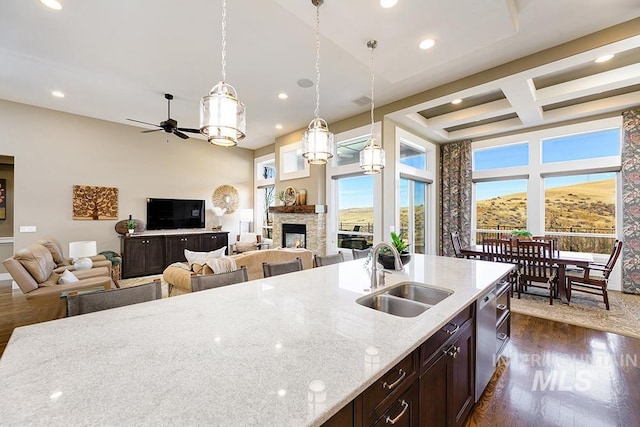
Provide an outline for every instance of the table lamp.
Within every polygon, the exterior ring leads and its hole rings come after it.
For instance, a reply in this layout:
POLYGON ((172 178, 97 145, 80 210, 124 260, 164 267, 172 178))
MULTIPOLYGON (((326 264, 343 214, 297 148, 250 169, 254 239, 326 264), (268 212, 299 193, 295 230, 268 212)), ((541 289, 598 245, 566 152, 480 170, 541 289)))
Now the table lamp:
POLYGON ((97 248, 96 241, 77 241, 75 242, 69 242, 69 255, 74 261, 74 266, 76 270, 86 270, 92 268, 92 260, 88 257, 97 255, 97 248))

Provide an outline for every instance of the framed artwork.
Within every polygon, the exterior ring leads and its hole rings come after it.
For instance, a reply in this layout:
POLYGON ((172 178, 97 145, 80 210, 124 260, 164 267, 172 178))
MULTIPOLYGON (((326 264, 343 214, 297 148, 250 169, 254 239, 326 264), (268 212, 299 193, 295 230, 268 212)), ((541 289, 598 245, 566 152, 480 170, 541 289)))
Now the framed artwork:
POLYGON ((0 179, 0 220, 5 220, 6 218, 6 179, 0 179))
POLYGON ((73 219, 80 220, 114 220, 118 218, 118 188, 112 187, 102 187, 73 185, 73 219))
POLYGON ((280 174, 280 181, 284 180, 302 178, 310 176, 309 164, 302 155, 302 145, 300 140, 298 142, 287 145, 280 148, 279 158, 280 174))

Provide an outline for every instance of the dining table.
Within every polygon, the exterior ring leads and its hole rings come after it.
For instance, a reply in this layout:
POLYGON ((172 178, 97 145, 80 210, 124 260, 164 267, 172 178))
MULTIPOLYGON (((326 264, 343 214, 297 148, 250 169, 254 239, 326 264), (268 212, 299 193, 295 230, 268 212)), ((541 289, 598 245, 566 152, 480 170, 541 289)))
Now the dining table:
MULTIPOLYGON (((578 267, 583 268, 594 262, 593 255, 590 253, 566 251, 552 251, 551 260, 557 268, 557 295, 560 300, 565 303, 569 303, 568 294, 566 284, 566 274, 567 268, 578 267)), ((483 245, 475 245, 461 247, 461 254, 468 258, 475 258, 486 259, 486 255, 483 249, 483 245)))

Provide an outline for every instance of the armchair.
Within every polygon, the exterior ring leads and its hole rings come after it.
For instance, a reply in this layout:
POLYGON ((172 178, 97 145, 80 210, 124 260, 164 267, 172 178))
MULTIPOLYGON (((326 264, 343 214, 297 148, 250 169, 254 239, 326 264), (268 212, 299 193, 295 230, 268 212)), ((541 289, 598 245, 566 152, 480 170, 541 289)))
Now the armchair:
POLYGON ((107 267, 100 267, 82 271, 70 271, 77 280, 66 284, 59 284, 62 273, 55 272, 56 266, 51 253, 46 247, 40 244, 34 244, 25 249, 20 250, 13 256, 3 261, 5 267, 26 297, 27 301, 31 307, 38 322, 65 317, 66 313, 66 305, 60 294, 65 291, 102 287, 105 291, 115 287, 107 267))
POLYGON ((251 233, 247 232, 236 236, 236 241, 234 247, 234 253, 240 253, 253 250, 257 250, 261 242, 261 236, 255 233, 251 233))

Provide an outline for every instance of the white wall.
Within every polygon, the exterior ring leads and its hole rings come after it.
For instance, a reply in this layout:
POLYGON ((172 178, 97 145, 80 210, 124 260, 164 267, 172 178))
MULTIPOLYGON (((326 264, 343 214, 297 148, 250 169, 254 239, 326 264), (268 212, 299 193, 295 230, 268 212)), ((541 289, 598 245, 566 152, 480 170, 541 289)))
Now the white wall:
MULTIPOLYGON (((128 218, 129 214, 146 221, 146 197, 201 199, 206 200, 207 214, 206 228, 210 228, 212 222, 211 195, 219 185, 228 184, 237 188, 240 195, 240 208, 248 208, 253 206, 253 152, 249 149, 216 147, 203 140, 195 138, 184 140, 164 132, 141 134, 139 128, 0 100, 0 155, 10 155, 15 157, 14 247, 16 251, 47 235, 57 237, 68 252, 68 241, 83 240, 97 240, 99 250, 120 250, 118 235, 113 228, 117 220, 82 221, 72 219, 72 185, 85 185, 115 187, 119 189, 119 220, 128 218), (37 233, 19 233, 20 225, 36 225, 37 233)), ((238 229, 239 211, 223 218, 223 231, 230 231, 230 240, 234 239, 238 229)))

